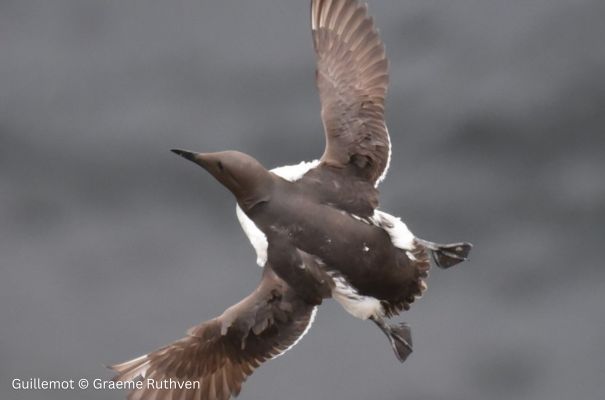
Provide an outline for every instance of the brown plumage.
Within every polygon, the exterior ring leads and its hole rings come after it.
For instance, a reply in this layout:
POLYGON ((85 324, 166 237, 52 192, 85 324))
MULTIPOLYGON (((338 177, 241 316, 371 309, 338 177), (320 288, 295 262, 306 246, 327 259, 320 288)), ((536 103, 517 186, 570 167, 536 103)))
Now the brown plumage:
POLYGON ((363 320, 372 320, 387 336, 398 359, 403 362, 413 350, 410 329, 406 324, 393 325, 384 321, 406 309, 426 288, 430 256, 439 267, 448 268, 466 259, 471 247, 468 243, 440 245, 415 237, 401 220, 378 210, 378 184, 384 176, 390 162, 391 146, 383 112, 388 82, 388 64, 383 44, 364 5, 355 0, 311 0, 311 23, 317 59, 317 79, 327 146, 320 161, 269 171, 251 156, 233 151, 203 154, 180 150, 172 151, 201 166, 232 192, 238 203, 238 218, 257 253, 257 261, 264 269, 262 280, 254 292, 219 316, 190 329, 185 337, 149 354, 111 367, 117 372, 116 381, 129 381, 141 377, 147 380, 196 384, 195 388, 158 389, 146 384, 130 392, 129 399, 164 400, 226 400, 239 394, 243 383, 263 362, 282 354, 298 342, 311 326, 318 305, 326 298, 333 297, 351 314, 363 320))
POLYGON ((144 356, 112 367, 118 374, 114 379, 118 381, 127 381, 140 377, 159 381, 167 379, 182 382, 197 382, 198 388, 190 389, 156 389, 145 383, 142 389, 132 391, 129 396, 130 400, 145 399, 185 399, 226 400, 240 393, 242 383, 262 363, 284 353, 304 334, 312 322, 316 306, 303 301, 286 283, 277 276, 269 266, 265 268, 262 280, 254 292, 239 303, 229 308, 220 316, 202 323, 190 329, 185 337, 144 356))

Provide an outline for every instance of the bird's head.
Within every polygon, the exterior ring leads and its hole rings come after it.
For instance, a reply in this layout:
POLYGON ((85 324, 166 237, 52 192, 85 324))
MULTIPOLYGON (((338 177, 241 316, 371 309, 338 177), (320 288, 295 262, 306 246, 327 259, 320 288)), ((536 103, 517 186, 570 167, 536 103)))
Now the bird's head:
POLYGON ((248 211, 258 204, 269 200, 273 186, 273 178, 271 174, 262 164, 252 157, 246 154, 236 151, 227 151, 212 153, 198 153, 182 150, 174 149, 172 152, 199 165, 207 171, 223 185, 233 193, 236 198, 238 203, 244 211, 248 211))

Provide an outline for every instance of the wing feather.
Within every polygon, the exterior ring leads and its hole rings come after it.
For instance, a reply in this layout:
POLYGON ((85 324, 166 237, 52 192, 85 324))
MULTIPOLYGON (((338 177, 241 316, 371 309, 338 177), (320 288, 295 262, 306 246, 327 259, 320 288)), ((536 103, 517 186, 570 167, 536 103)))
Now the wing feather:
POLYGON ((357 175, 376 185, 383 179, 390 161, 390 140, 384 118, 384 106, 388 83, 388 62, 383 44, 374 26, 373 19, 367 15, 367 7, 356 0, 311 0, 311 22, 314 44, 317 56, 317 82, 322 108, 321 112, 326 136, 326 147, 322 160, 325 164, 344 167, 353 165, 357 175))
POLYGON ((278 278, 269 265, 265 268, 262 281, 252 294, 228 309, 220 316, 189 329, 187 336, 151 353, 110 367, 117 372, 116 381, 128 381, 141 377, 157 381, 170 380, 177 382, 191 382, 198 387, 191 389, 176 388, 164 389, 153 388, 146 385, 129 393, 129 399, 180 399, 227 400, 239 394, 243 383, 262 363, 284 353, 294 345, 307 331, 312 323, 316 306, 303 301, 284 281, 278 278))

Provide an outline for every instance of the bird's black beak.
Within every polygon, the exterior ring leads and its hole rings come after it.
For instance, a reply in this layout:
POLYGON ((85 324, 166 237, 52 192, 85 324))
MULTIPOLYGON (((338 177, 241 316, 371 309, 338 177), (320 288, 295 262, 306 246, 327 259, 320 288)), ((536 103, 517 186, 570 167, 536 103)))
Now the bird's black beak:
POLYGON ((179 149, 172 149, 171 151, 176 154, 190 161, 195 162, 197 163, 198 159, 198 153, 188 151, 179 149))
POLYGON ((176 154, 198 165, 207 170, 212 163, 214 159, 211 154, 199 153, 178 149, 172 149, 171 151, 176 154))

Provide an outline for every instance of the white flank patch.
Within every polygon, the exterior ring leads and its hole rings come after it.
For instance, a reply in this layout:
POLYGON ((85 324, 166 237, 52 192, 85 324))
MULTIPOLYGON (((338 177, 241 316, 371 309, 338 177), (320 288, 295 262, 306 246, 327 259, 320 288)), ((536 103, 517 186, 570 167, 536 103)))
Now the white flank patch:
POLYGON ((359 295, 357 291, 350 285, 346 279, 337 273, 333 272, 328 272, 336 285, 332 292, 333 298, 348 312, 355 317, 364 320, 366 320, 372 316, 383 314, 383 308, 378 299, 372 297, 359 295))
POLYGON ((310 170, 316 167, 320 162, 320 160, 313 160, 315 161, 306 162, 304 161, 296 165, 291 165, 279 167, 272 169, 271 172, 288 181, 294 182, 300 179, 310 170))
POLYGON ((300 341, 309 331, 314 322, 317 312, 318 308, 317 306, 313 308, 309 321, 305 329, 299 337, 289 346, 282 352, 271 358, 273 359, 278 358, 287 352, 299 343, 300 341))
POLYGON ((238 204, 236 207, 236 214, 242 228, 256 252, 257 258, 257 263, 260 267, 264 267, 267 261, 268 243, 266 235, 262 232, 250 218, 245 214, 238 204))
POLYGON ((368 219, 372 224, 385 230, 390 235, 393 245, 398 248, 405 250, 414 250, 415 246, 414 241, 415 237, 404 222, 399 218, 375 209, 374 215, 368 219))

